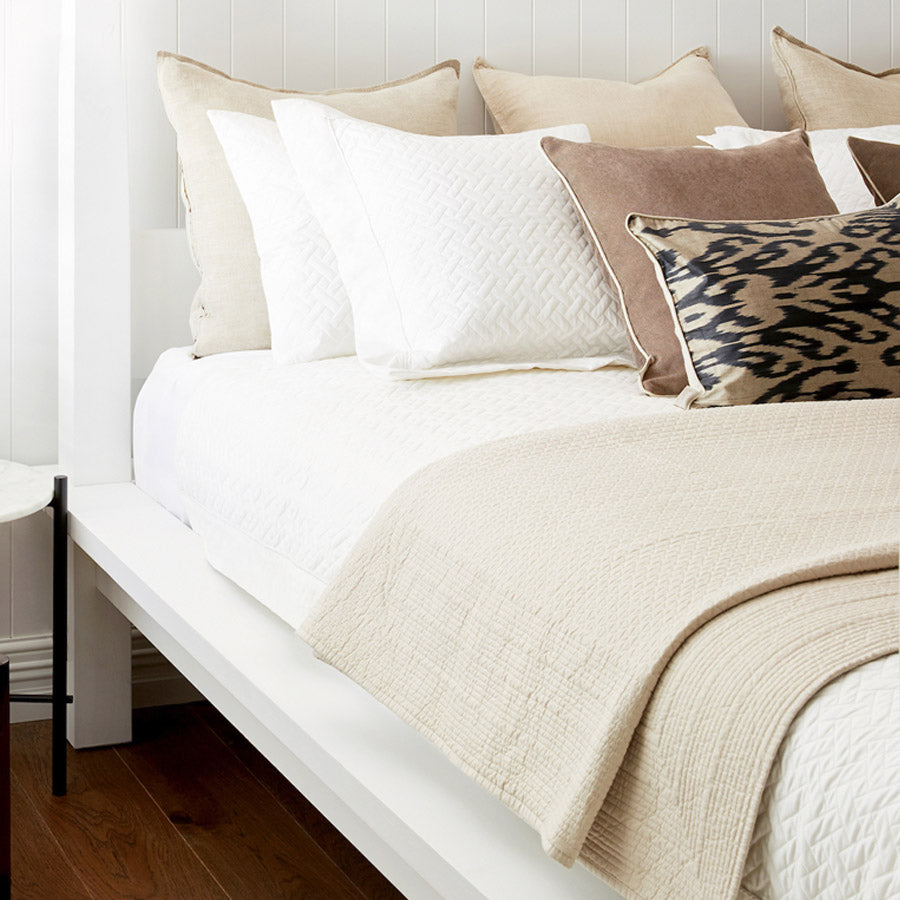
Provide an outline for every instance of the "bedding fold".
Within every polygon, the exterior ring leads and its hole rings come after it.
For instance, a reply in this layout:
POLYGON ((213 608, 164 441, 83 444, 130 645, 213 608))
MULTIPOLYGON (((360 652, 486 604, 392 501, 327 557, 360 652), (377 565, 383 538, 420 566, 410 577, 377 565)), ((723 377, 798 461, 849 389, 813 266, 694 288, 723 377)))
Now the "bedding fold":
POLYGON ((729 408, 564 429, 513 438, 457 454, 412 476, 384 506, 300 632, 321 658, 341 669, 443 748, 447 754, 539 831, 546 851, 568 866, 579 857, 633 897, 657 897, 694 865, 698 873, 684 897, 734 897, 758 800, 781 736, 797 710, 817 689, 842 672, 896 648, 895 595, 868 572, 892 572, 897 562, 900 401, 886 400, 729 408), (697 715, 705 674, 722 664, 724 683, 765 675, 764 703, 751 693, 744 704, 717 701, 701 712, 705 741, 678 758, 677 727, 697 715), (684 793, 637 791, 633 807, 619 799, 618 779, 639 775, 638 782, 652 787, 654 766, 677 757, 684 768, 684 793), (624 821, 635 834, 674 830, 679 835, 655 861, 636 861, 626 853, 624 821), (698 857, 696 838, 705 823, 725 823, 743 842, 709 840, 698 857), (726 762, 734 780, 711 807, 703 785, 726 762), (677 696, 664 688, 697 645, 705 649, 677 696), (647 722, 657 704, 666 711, 649 745, 647 722), (759 740, 733 741, 736 725, 759 740), (688 816, 683 828, 672 828, 673 818, 688 816), (645 807, 649 801, 662 805, 651 816, 645 807), (707 642, 721 628, 727 639, 707 642), (803 655, 810 644, 827 649, 803 655))

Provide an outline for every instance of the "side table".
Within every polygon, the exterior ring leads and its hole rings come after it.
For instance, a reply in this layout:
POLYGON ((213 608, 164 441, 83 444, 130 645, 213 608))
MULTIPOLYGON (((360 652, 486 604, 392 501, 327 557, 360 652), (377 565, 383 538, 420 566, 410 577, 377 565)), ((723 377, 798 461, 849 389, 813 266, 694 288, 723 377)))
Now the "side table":
MULTIPOLYGON (((50 694, 9 694, 9 702, 34 703, 50 703, 52 712, 52 793, 57 796, 65 795, 67 789, 66 766, 66 705, 73 700, 67 692, 67 481, 65 476, 52 476, 37 469, 0 459, 0 523, 16 521, 49 506, 53 510, 52 595, 52 688, 50 694)), ((8 782, 0 778, 0 861, 8 859, 10 834, 8 824, 3 829, 3 824, 9 822, 9 801, 8 782), (3 784, 8 787, 4 795, 3 784)), ((4 753, 0 747, 0 765, 4 753)), ((4 768, 8 774, 8 763, 4 768)))

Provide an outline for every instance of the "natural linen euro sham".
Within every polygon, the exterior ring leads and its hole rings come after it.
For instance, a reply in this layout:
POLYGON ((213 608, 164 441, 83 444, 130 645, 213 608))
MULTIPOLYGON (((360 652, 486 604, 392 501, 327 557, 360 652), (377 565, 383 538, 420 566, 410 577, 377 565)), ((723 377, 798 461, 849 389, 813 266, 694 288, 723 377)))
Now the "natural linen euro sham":
POLYGON ((310 94, 270 88, 234 78, 194 60, 169 53, 158 54, 158 80, 165 111, 177 135, 177 146, 182 171, 187 230, 192 253, 202 279, 189 316, 197 357, 228 351, 261 349, 270 347, 270 328, 251 222, 207 114, 212 108, 271 118, 271 100, 295 96, 310 96, 361 118, 408 130, 439 135, 456 133, 459 63, 453 59, 406 78, 376 86, 310 94))
POLYGON ((631 364, 627 340, 615 297, 567 193, 541 151, 540 137, 551 134, 577 141, 588 140, 587 127, 576 125, 512 135, 437 137, 415 135, 357 120, 313 101, 288 100, 272 103, 279 129, 307 197, 333 249, 352 306, 357 352, 363 365, 388 378, 403 379, 533 368, 590 370, 612 363, 631 364))

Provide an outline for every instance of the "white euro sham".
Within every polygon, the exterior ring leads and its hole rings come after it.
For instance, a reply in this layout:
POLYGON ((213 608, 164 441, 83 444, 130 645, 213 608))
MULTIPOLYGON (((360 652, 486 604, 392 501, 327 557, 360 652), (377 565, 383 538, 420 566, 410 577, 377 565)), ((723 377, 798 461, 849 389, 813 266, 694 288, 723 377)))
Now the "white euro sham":
POLYGON ((262 285, 269 317, 273 357, 280 365, 350 355, 355 352, 351 304, 339 273, 337 259, 305 195, 274 121, 237 112, 210 110, 208 114, 250 218, 259 259, 262 285))
POLYGON ((315 102, 288 100, 273 103, 276 120, 299 180, 331 244, 352 305, 357 352, 363 365, 385 377, 401 379, 532 368, 588 370, 614 363, 633 364, 616 298, 595 256, 572 201, 540 149, 540 138, 547 134, 585 142, 589 137, 586 126, 574 125, 510 135, 437 137, 415 135, 357 120, 315 102))

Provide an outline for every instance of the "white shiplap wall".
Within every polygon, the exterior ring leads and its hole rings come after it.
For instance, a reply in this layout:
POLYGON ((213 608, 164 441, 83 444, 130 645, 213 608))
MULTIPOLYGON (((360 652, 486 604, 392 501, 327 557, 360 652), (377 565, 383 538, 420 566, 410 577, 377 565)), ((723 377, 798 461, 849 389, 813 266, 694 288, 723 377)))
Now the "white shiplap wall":
MULTIPOLYGON (((178 197, 175 139, 165 119, 155 83, 156 50, 173 49, 241 77, 277 86, 311 90, 353 86, 401 77, 449 56, 462 60, 461 130, 475 133, 487 127, 486 116, 471 77, 471 60, 480 54, 496 65, 520 71, 637 80, 651 75, 687 49, 708 44, 727 88, 750 123, 777 129, 783 122, 768 59, 768 30, 777 23, 831 53, 876 70, 900 63, 900 0, 123 0, 128 88, 133 227, 140 231, 184 225, 178 197)), ((54 462, 56 447, 56 91, 59 0, 0 0, 0 211, 0 456, 31 463, 54 462)), ((40 515, 12 528, 0 526, 0 639, 44 634, 50 625, 47 606, 49 531, 40 515)), ((153 332, 155 308, 183 304, 185 321, 190 298, 167 297, 164 282, 134 318, 142 330, 153 332)), ((145 372, 154 349, 143 346, 135 364, 145 372)))
MULTIPOLYGON (((56 239, 56 113, 59 0, 1 0, 0 15, 0 243, 0 456, 34 464, 51 463, 56 460, 56 239)), ((50 550, 49 520, 40 513, 14 525, 0 526, 0 638, 40 634, 49 630, 50 550)))
POLYGON ((648 77, 694 46, 707 44, 723 81, 745 118, 753 125, 779 129, 785 124, 769 61, 768 31, 777 23, 835 55, 879 71, 900 61, 900 0, 125 0, 125 30, 129 61, 129 114, 133 181, 132 222, 136 229, 182 227, 183 215, 178 201, 175 139, 165 121, 156 86, 153 60, 156 50, 164 48, 199 58, 233 75, 274 86, 310 90, 361 85, 397 78, 452 56, 462 62, 460 125, 463 132, 480 132, 489 125, 471 74, 471 61, 479 54, 495 65, 528 73, 580 75, 637 81, 648 77))

